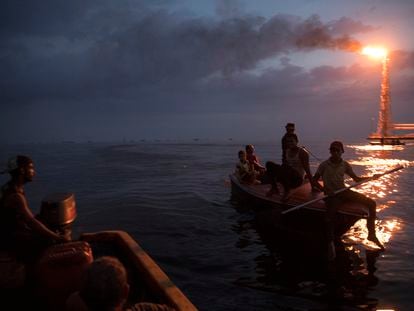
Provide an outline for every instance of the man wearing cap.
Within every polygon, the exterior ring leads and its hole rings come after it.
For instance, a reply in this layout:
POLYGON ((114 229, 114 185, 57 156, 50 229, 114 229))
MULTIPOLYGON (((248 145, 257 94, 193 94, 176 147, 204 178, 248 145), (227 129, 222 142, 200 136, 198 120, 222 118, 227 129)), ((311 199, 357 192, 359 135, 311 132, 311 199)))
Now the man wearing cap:
POLYGON ((38 220, 34 216, 28 205, 24 191, 24 184, 31 182, 35 174, 33 161, 27 156, 18 155, 9 160, 7 168, 3 173, 9 173, 11 177, 10 181, 1 187, 0 192, 0 250, 10 250, 15 251, 18 257, 24 261, 32 259, 40 249, 55 241, 60 242, 66 241, 65 237, 61 236, 50 230, 38 220))
POLYGON ((295 139, 298 143, 298 138, 296 134, 294 133, 295 129, 295 124, 293 123, 287 123, 285 127, 286 131, 286 132, 282 138, 281 142, 282 146, 282 162, 284 163, 286 160, 286 151, 288 148, 288 140, 291 138, 295 139))
POLYGON ((335 141, 330 144, 330 151, 331 157, 320 164, 313 178, 325 193, 325 194, 330 196, 325 199, 327 210, 326 216, 328 241, 332 242, 334 238, 334 225, 337 207, 341 202, 357 202, 364 205, 368 208, 369 214, 367 221, 368 239, 373 242, 382 249, 385 249, 378 239, 375 232, 376 208, 376 202, 360 193, 353 191, 349 189, 333 196, 333 193, 338 190, 346 187, 344 183, 344 175, 346 174, 351 177, 354 181, 358 182, 372 178, 370 177, 360 177, 355 174, 350 164, 342 159, 342 155, 344 151, 343 143, 339 141, 335 141), (322 178, 324 184, 323 188, 317 181, 322 178))

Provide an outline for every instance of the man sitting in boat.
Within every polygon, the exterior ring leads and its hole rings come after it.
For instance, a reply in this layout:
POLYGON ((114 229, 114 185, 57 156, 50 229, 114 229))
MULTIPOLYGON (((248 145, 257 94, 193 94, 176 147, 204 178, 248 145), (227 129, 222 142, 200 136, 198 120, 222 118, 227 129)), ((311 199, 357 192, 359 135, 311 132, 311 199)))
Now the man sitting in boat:
MULTIPOLYGON (((337 207, 343 202, 357 202, 368 207, 369 215, 367 220, 368 240, 372 241, 382 249, 385 249, 377 237, 375 230, 376 208, 376 202, 360 193, 353 191, 349 189, 340 193, 333 195, 335 191, 345 188, 344 179, 345 174, 349 175, 354 181, 358 182, 372 178, 370 177, 360 177, 355 174, 350 164, 342 159, 342 155, 344 151, 343 143, 339 141, 335 141, 330 144, 330 158, 320 164, 313 178, 328 197, 325 200, 327 208, 326 219, 328 240, 333 242, 334 236, 334 225, 337 207), (321 177, 324 184, 323 188, 318 181, 321 177)), ((377 174, 372 177, 377 177, 377 174)))
POLYGON ((127 272, 123 265, 117 258, 109 256, 105 256, 97 259, 90 265, 86 272, 84 283, 80 292, 73 293, 67 300, 65 309, 68 311, 123 311, 174 311, 166 305, 151 303, 137 303, 130 307, 126 306, 129 293, 129 288, 127 272))
POLYGON ((236 165, 236 169, 235 174, 239 180, 239 181, 243 183, 254 184, 260 184, 260 181, 257 180, 259 173, 255 170, 253 165, 247 160, 247 156, 245 151, 241 150, 238 153, 239 161, 236 165))
POLYGON ((24 191, 24 184, 31 182, 35 174, 33 161, 27 156, 18 155, 9 160, 7 169, 3 173, 9 173, 11 177, 10 181, 3 185, 0 192, 0 249, 15 252, 18 258, 23 261, 32 261, 38 254, 43 249, 54 242, 63 242, 68 240, 68 239, 55 233, 49 229, 41 222, 35 218, 27 203, 24 191))
POLYGON ((310 170, 308 153, 302 148, 298 147, 298 140, 296 136, 288 136, 285 141, 286 145, 285 157, 281 166, 270 161, 266 163, 267 170, 271 177, 271 181, 272 187, 267 195, 270 196, 275 193, 279 193, 277 186, 277 181, 282 184, 284 192, 282 197, 282 201, 286 201, 288 198, 290 190, 303 184, 305 175, 310 182, 314 184, 310 170))
POLYGON ((255 150, 253 145, 250 144, 245 146, 246 156, 247 160, 254 169, 255 171, 260 173, 262 176, 266 169, 260 162, 259 159, 255 153, 255 150))
POLYGON ((301 177, 303 181, 305 175, 308 180, 312 183, 313 181, 309 163, 309 156, 307 152, 302 148, 298 146, 298 138, 295 136, 291 136, 286 139, 286 147, 285 158, 283 164, 287 165, 296 170, 301 177))

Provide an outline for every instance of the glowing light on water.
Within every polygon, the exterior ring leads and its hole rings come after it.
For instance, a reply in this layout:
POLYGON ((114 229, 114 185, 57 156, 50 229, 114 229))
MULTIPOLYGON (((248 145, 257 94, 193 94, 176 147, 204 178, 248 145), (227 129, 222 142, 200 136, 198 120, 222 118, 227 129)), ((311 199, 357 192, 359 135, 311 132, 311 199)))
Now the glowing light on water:
POLYGON ((391 151, 404 150, 404 146, 402 145, 350 145, 346 146, 357 150, 366 151, 391 151))
MULTIPOLYGON (((402 171, 398 171, 391 174, 385 175, 375 180, 370 181, 360 186, 354 190, 361 192, 369 197, 374 199, 379 198, 383 199, 387 197, 387 195, 394 193, 398 191, 398 187, 396 181, 402 171)), ((368 156, 366 157, 361 157, 357 160, 349 161, 352 165, 364 166, 368 172, 363 175, 371 176, 375 174, 380 174, 392 169, 400 165, 404 166, 408 166, 414 163, 409 161, 398 159, 390 159, 368 156)))
POLYGON ((375 170, 375 171, 379 173, 393 168, 397 166, 401 165, 405 167, 412 165, 414 165, 414 161, 410 161, 398 159, 384 159, 372 157, 364 157, 359 159, 350 161, 348 162, 354 165, 367 166, 373 171, 375 170))
MULTIPOLYGON (((405 148, 401 146, 393 146, 351 145, 347 147, 355 150, 357 156, 355 160, 348 161, 353 165, 364 167, 365 172, 360 175, 370 176, 383 173, 398 166, 402 166, 406 167, 414 165, 414 161, 410 161, 396 158, 394 151, 399 151, 405 148)), ((392 208, 392 206, 399 203, 395 199, 395 193, 398 192, 398 180, 404 169, 383 176, 375 180, 370 181, 354 189, 377 201, 377 213, 386 209, 392 208)), ((347 233, 343 237, 344 242, 348 243, 352 246, 360 245, 368 249, 379 249, 376 245, 367 239, 368 233, 366 226, 366 220, 362 219, 355 223, 347 233)), ((398 218, 388 216, 387 219, 376 221, 376 233, 377 237, 384 246, 391 240, 393 235, 402 229, 402 220, 398 218)))
MULTIPOLYGON (((377 245, 367 239, 368 233, 366 226, 366 220, 362 220, 357 221, 343 237, 343 240, 351 244, 362 244, 370 249, 380 249, 377 245)), ((402 229, 402 222, 397 219, 392 219, 388 220, 376 220, 376 235, 380 242, 384 245, 388 243, 394 234, 402 229)))

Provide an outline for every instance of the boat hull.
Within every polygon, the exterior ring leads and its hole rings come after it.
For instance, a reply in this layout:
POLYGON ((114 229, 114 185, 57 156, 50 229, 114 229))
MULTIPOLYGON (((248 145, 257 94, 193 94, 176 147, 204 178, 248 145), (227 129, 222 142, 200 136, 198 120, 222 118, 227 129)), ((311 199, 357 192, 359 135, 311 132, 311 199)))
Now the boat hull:
MULTIPOLYGON (((292 190, 289 198, 286 202, 282 202, 280 195, 273 195, 269 198, 266 194, 270 189, 270 185, 251 185, 240 183, 236 176, 230 174, 232 197, 240 206, 253 209, 256 215, 256 221, 259 229, 269 231, 275 234, 286 234, 292 238, 320 240, 325 238, 325 222, 326 207, 323 199, 309 206, 286 214, 282 214, 283 211, 305 202, 312 200, 323 194, 312 192, 309 184, 305 184, 296 189, 292 190)), ((364 206, 357 204, 344 204, 339 207, 335 223, 335 234, 338 238, 348 231, 351 226, 360 219, 367 217, 367 211, 364 206)))
POLYGON ((0 273, 4 275, 4 267, 8 270, 13 266, 21 266, 18 277, 22 280, 14 286, 0 286, 0 298, 4 305, 13 306, 10 310, 64 310, 66 301, 69 296, 80 289, 82 276, 91 262, 95 259, 102 256, 113 256, 120 260, 124 265, 128 273, 128 279, 130 287, 130 292, 127 305, 131 306, 140 302, 162 304, 178 311, 193 311, 198 310, 183 293, 174 284, 156 263, 139 245, 129 234, 123 231, 103 231, 99 232, 82 234, 78 241, 55 245, 46 249, 35 265, 35 272, 29 280, 26 266, 10 258, 7 263, 0 255, 0 273))
POLYGON ((173 308, 178 311, 195 311, 197 309, 182 292, 169 278, 156 263, 139 245, 129 234, 123 231, 101 231, 103 232, 82 234, 79 240, 88 242, 91 246, 95 257, 99 256, 108 255, 114 256, 121 260, 126 267, 129 274, 131 288, 134 292, 129 296, 138 297, 143 301, 155 302, 165 304, 173 308))

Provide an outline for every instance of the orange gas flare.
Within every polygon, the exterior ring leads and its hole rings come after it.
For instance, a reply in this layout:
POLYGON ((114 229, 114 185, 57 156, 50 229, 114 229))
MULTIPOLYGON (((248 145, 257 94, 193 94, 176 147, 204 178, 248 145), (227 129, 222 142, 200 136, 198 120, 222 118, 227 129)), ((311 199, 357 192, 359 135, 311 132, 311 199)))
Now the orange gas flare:
POLYGON ((387 50, 386 49, 381 47, 377 47, 367 46, 368 47, 364 47, 361 52, 363 55, 367 55, 374 58, 379 58, 383 59, 386 58, 387 54, 387 50))

